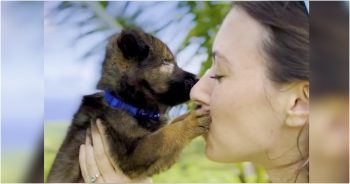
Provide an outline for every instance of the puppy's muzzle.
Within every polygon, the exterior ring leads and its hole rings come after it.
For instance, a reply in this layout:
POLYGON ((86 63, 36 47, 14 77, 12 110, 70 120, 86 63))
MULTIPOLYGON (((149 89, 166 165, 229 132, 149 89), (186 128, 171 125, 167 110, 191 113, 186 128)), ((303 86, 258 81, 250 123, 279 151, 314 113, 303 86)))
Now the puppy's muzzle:
POLYGON ((185 77, 184 82, 185 89, 186 91, 190 91, 193 86, 198 82, 198 78, 194 75, 190 73, 187 73, 185 77))

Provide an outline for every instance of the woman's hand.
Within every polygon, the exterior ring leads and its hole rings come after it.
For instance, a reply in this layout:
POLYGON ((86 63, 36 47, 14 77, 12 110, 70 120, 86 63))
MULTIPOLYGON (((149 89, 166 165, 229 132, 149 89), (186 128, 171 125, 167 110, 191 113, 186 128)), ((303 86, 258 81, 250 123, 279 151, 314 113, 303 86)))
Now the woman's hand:
POLYGON ((102 124, 100 120, 97 120, 96 125, 92 121, 91 126, 91 139, 89 136, 89 129, 86 138, 86 142, 80 146, 79 157, 79 161, 82 174, 83 178, 86 183, 123 183, 128 182, 149 183, 153 182, 151 178, 147 178, 143 180, 133 181, 119 169, 119 167, 112 162, 112 158, 109 154, 107 140, 105 136, 105 128, 102 124))

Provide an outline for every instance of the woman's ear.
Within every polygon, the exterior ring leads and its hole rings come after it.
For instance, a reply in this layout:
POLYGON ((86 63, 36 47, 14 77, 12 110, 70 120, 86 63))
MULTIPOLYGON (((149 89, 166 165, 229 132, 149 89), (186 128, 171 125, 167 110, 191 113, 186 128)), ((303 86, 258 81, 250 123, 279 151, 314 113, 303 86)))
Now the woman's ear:
POLYGON ((288 104, 287 115, 286 119, 285 124, 290 127, 299 127, 303 126, 308 122, 309 116, 309 82, 300 82, 295 85, 294 84, 291 90, 290 101, 288 104))

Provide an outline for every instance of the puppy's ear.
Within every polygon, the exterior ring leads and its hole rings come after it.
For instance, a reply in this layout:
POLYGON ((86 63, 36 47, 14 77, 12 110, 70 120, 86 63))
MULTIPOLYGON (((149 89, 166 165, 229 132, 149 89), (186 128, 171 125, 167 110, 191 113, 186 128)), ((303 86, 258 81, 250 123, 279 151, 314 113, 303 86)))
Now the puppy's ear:
POLYGON ((129 59, 135 59, 139 61, 143 60, 148 56, 149 52, 149 47, 140 37, 136 32, 136 31, 131 30, 127 30, 122 32, 117 42, 119 48, 123 54, 124 58, 129 59))

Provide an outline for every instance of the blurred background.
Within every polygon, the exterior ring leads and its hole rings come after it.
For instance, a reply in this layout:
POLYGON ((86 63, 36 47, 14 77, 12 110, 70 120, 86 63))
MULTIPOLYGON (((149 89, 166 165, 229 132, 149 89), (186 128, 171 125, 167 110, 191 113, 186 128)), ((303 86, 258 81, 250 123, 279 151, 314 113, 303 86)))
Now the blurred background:
POLYGON ((310 96, 311 104, 310 108, 309 147, 309 158, 310 182, 325 183, 333 183, 338 182, 345 183, 349 183, 349 1, 343 1, 323 2, 311 1, 310 6, 311 11, 310 18, 310 60, 310 96))
MULTIPOLYGON (((34 157, 41 154, 43 150, 42 138, 43 136, 44 106, 44 59, 43 55, 44 51, 43 7, 43 3, 37 2, 1 2, 1 182, 20 182, 27 178, 28 172, 32 164, 37 161, 34 157)), ((40 174, 41 170, 39 166, 35 172, 40 174)))
MULTIPOLYGON (((231 7, 231 2, 175 2, 46 2, 2 2, 1 2, 1 126, 1 182, 40 182, 46 177, 72 117, 79 105, 82 96, 96 92, 95 86, 100 75, 100 67, 104 54, 106 42, 110 35, 128 26, 137 26, 155 35, 165 42, 176 55, 179 66, 188 71, 202 76, 211 64, 211 46, 221 22, 231 7)), ((310 2, 310 13, 311 85, 310 152, 310 182, 348 182, 348 164, 349 116, 348 105, 349 61, 348 12, 349 4, 345 2, 310 2)), ((204 154, 204 142, 202 138, 197 138, 185 149, 179 161, 169 170, 153 177, 153 182, 265 182, 269 181, 263 168, 248 163, 220 164, 209 161, 204 154)), ((174 107, 169 116, 174 117, 186 111, 190 104, 174 107)))

